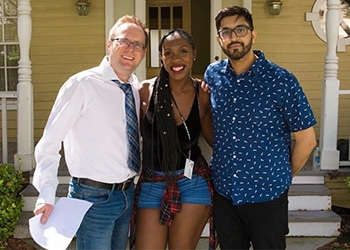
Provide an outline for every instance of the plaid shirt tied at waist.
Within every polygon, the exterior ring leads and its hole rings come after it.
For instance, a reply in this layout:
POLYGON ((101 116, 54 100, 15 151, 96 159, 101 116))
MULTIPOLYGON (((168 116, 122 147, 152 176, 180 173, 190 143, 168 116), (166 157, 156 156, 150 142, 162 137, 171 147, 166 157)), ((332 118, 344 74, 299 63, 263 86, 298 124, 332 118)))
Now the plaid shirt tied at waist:
MULTIPOLYGON (((140 191, 141 183, 144 182, 166 182, 167 184, 163 194, 162 199, 160 211, 160 224, 170 226, 177 212, 181 212, 181 195, 178 186, 178 179, 186 178, 183 173, 181 175, 175 176, 171 178, 157 174, 149 168, 143 167, 135 192, 134 203, 134 209, 131 220, 130 237, 130 250, 135 246, 136 228, 137 204, 140 191)), ((211 194, 211 200, 213 200, 213 188, 210 177, 210 169, 206 161, 202 155, 196 160, 194 168, 193 173, 201 177, 208 183, 208 187, 211 194)), ((218 241, 216 237, 213 219, 212 205, 211 204, 210 222, 210 226, 209 249, 211 250, 216 249, 218 245, 218 241)))

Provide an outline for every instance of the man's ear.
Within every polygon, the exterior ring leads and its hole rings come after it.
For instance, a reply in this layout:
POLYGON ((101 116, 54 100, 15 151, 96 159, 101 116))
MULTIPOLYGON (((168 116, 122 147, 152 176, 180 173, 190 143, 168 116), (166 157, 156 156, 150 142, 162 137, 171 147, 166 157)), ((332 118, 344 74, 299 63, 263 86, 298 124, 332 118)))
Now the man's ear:
POLYGON ((217 35, 216 38, 216 40, 221 47, 221 43, 222 45, 221 39, 219 35, 217 35))
POLYGON ((254 43, 257 36, 257 31, 256 30, 252 30, 252 39, 253 43, 254 43))
POLYGON ((110 40, 109 39, 106 43, 106 49, 108 53, 110 50, 111 45, 112 47, 112 41, 110 40))

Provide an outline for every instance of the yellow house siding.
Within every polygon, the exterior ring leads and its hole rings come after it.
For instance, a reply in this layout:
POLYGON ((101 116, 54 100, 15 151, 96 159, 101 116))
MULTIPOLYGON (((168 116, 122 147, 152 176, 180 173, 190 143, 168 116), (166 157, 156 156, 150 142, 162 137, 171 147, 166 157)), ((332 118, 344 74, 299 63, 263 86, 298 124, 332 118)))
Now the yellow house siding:
MULTIPOLYGON (((16 142, 17 140, 17 111, 11 110, 7 110, 7 138, 8 142, 16 142)), ((3 128, 2 125, 2 110, 0 110, 0 130, 1 132, 3 128)), ((0 147, 0 154, 2 154, 1 148, 2 149, 1 144, 0 147)), ((2 134, 0 137, 0 142, 2 142, 2 134)))
POLYGON ((75 1, 55 1, 37 0, 31 2, 32 8, 32 36, 31 47, 32 75, 34 94, 34 129, 35 141, 37 141, 41 136, 50 111, 59 89, 66 80, 72 75, 79 71, 98 65, 105 54, 105 16, 104 1, 91 1, 91 8, 88 16, 79 16, 76 11, 75 1))
MULTIPOLYGON (((104 0, 91 0, 91 9, 88 16, 79 16, 76 12, 75 1, 58 1, 36 0, 31 2, 32 8, 32 35, 30 55, 32 63, 32 77, 34 92, 34 118, 35 142, 40 138, 58 90, 67 78, 77 72, 98 65, 105 53, 105 11, 104 0)), ((254 48, 263 50, 267 58, 293 72, 300 82, 308 97, 318 122, 315 128, 319 138, 321 110, 322 84, 324 77, 324 64, 327 46, 315 33, 310 22, 305 20, 306 12, 311 12, 315 0, 303 0, 283 1, 282 11, 279 16, 271 16, 268 12, 266 6, 266 0, 253 0, 252 6, 255 28, 258 33, 254 48)), ((338 138, 350 138, 350 95, 344 95, 340 97, 339 104, 338 138)), ((345 52, 338 52, 339 62, 339 71, 340 89, 350 89, 350 49, 348 45, 345 52)), ((132 14, 133 7, 127 4, 132 0, 116 0, 115 5, 116 17, 126 14, 132 14)), ((222 0, 222 6, 240 5, 241 0, 222 0)), ((15 137, 15 128, 12 133, 15 137)))
POLYGON ((347 177, 342 175, 334 179, 329 177, 325 177, 325 183, 327 187, 331 190, 332 194, 332 205, 341 207, 350 208, 350 196, 349 189, 346 184, 345 181, 347 177))

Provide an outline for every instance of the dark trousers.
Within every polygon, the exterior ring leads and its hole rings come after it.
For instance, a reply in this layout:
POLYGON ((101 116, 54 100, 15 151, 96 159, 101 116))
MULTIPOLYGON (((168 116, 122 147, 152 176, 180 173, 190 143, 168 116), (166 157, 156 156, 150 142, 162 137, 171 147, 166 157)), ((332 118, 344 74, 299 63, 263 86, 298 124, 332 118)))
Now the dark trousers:
POLYGON ((254 203, 239 205, 233 205, 231 200, 215 192, 213 204, 214 221, 221 250, 222 249, 227 249, 231 250, 236 249, 249 249, 252 243, 253 249, 286 249, 286 241, 285 236, 289 233, 288 222, 288 190, 278 198, 272 201, 259 203, 254 203))

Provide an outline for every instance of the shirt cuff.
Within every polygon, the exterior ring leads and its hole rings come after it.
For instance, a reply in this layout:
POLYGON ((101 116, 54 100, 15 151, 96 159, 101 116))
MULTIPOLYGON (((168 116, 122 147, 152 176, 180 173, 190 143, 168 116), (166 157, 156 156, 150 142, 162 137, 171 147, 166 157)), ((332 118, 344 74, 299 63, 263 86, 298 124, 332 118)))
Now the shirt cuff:
POLYGON ((51 187, 44 187, 40 189, 42 190, 41 191, 36 202, 36 207, 41 206, 44 204, 50 204, 54 206, 55 202, 56 189, 55 189, 51 187))

